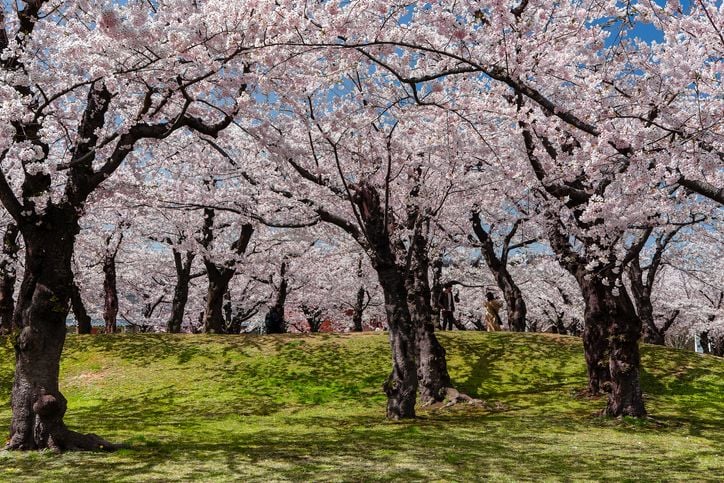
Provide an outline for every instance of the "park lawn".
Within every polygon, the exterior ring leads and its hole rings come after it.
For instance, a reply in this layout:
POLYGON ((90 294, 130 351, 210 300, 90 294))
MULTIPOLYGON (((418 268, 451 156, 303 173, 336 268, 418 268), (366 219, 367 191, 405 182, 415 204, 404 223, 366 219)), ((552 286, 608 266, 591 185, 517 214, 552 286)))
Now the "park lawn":
MULTIPOLYGON (((73 429, 94 433, 129 447, 113 453, 0 452, 0 481, 168 481, 183 480, 222 481, 435 481, 676 480, 719 481, 724 473, 724 359, 646 345, 643 349, 643 384, 650 420, 613 420, 596 416, 606 402, 575 397, 586 383, 581 339, 541 334, 457 332, 439 334, 448 351, 449 370, 458 388, 487 402, 485 407, 458 405, 450 408, 420 409, 416 421, 385 422, 381 386, 391 366, 386 334, 247 336, 157 335, 68 336, 62 364, 61 386, 70 406, 65 421, 73 429)), ((10 418, 9 397, 12 381, 12 348, 8 339, 0 341, 0 427, 7 428, 10 418)))

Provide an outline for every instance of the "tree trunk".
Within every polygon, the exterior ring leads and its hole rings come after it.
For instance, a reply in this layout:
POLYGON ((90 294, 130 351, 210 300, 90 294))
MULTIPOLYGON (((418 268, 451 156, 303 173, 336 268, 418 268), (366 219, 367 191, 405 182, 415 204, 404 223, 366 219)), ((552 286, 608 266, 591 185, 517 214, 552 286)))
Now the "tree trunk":
POLYGON ((204 329, 205 333, 220 334, 226 333, 223 307, 224 303, 224 297, 228 289, 229 283, 234 273, 232 269, 221 268, 207 260, 205 263, 207 271, 208 281, 207 301, 204 316, 204 329))
POLYGON ((50 205, 41 225, 30 224, 21 227, 26 247, 25 272, 16 312, 23 322, 23 327, 16 341, 16 356, 15 377, 12 392, 12 417, 10 439, 6 448, 27 450, 48 448, 58 451, 72 449, 113 449, 113 445, 94 435, 84 435, 68 430, 62 421, 67 407, 66 400, 59 391, 58 382, 60 359, 66 332, 66 318, 69 310, 72 282, 71 260, 75 235, 78 231, 77 216, 74 208, 61 209, 50 205))
POLYGON ((611 389, 606 414, 610 416, 622 416, 645 417, 646 413, 640 383, 640 376, 639 372, 640 360, 639 340, 641 332, 641 319, 637 316, 633 304, 625 290, 621 290, 621 294, 610 301, 610 306, 617 308, 611 314, 611 342, 610 365, 611 389))
POLYGON ((365 288, 361 286, 357 292, 355 304, 353 310, 353 331, 358 332, 363 332, 363 325, 362 327, 364 304, 365 293, 365 288))
POLYGON ((446 360, 446 351, 437 339, 434 333, 434 323, 432 317, 431 293, 428 276, 429 262, 427 252, 427 241, 425 236, 419 232, 413 237, 411 263, 407 279, 408 305, 412 323, 414 327, 417 350, 417 371, 421 402, 427 404, 442 401, 446 398, 447 391, 452 385, 447 369, 446 360))
POLYGON ((510 329, 517 332, 524 332, 526 329, 526 322, 527 310, 525 302, 523 298, 522 293, 505 267, 495 274, 498 287, 501 289, 506 304, 507 318, 510 329))
MULTIPOLYGON (((620 416, 625 415, 639 417, 645 416, 646 412, 644 406, 639 377, 640 357, 638 342, 641 332, 641 321, 627 292, 622 285, 621 274, 615 274, 612 268, 603 269, 593 272, 586 269, 590 262, 570 247, 567 237, 555 226, 548 232, 551 246, 558 256, 562 266, 574 276, 581 290, 585 302, 583 342, 589 380, 588 391, 591 395, 599 394, 606 389, 610 391, 608 404, 604 412, 610 416, 620 416)), ((612 260, 608 265, 614 267, 612 260)))
POLYGON ((578 281, 583 295, 585 304, 584 313, 584 320, 583 343, 588 375, 588 394, 593 395, 598 395, 609 388, 610 380, 609 357, 609 320, 614 314, 609 306, 606 287, 592 280, 587 280, 583 274, 578 281))
POLYGON ((637 313, 642 322, 644 342, 659 345, 664 345, 665 341, 665 331, 659 330, 654 321, 653 308, 651 300, 651 288, 645 285, 643 279, 643 273, 637 255, 628 265, 627 270, 629 277, 631 290, 637 313))
POLYGON ((601 283, 599 276, 587 277, 579 272, 578 282, 582 289, 585 302, 585 327, 583 337, 589 376, 589 393, 596 394, 610 386, 609 400, 605 413, 610 416, 630 416, 641 417, 646 416, 640 384, 639 368, 640 364, 640 355, 638 343, 641 332, 641 320, 637 315, 632 302, 625 290, 621 289, 618 294, 614 296, 614 277, 610 275, 608 285, 601 283))
POLYGON ((282 262, 280 273, 281 280, 279 285, 274 303, 270 308, 265 318, 265 332, 268 334, 275 334, 284 333, 287 331, 285 318, 285 305, 288 288, 288 283, 286 277, 286 262, 282 262))
POLYGON ((16 279, 17 255, 18 257, 19 246, 17 242, 19 231, 17 225, 11 222, 7 227, 3 239, 2 258, 0 261, 0 335, 5 334, 10 334, 13 329, 13 315, 15 307, 14 300, 14 294, 16 279))
POLYGON ((186 305, 188 301, 189 288, 191 279, 191 272, 194 255, 188 251, 185 259, 182 259, 181 253, 174 249, 173 252, 177 279, 172 302, 171 313, 168 323, 168 333, 180 333, 185 313, 186 305))
POLYGON ((104 278, 104 311, 103 316, 105 323, 105 333, 109 334, 117 332, 117 316, 119 308, 118 301, 116 268, 115 257, 115 253, 105 255, 103 266, 104 278))
POLYGON ((521 292, 507 268, 508 255, 511 248, 510 243, 518 228, 520 221, 516 222, 505 238, 502 247, 500 256, 496 255, 494 242, 487 231, 483 228, 479 213, 473 211, 472 218, 473 230, 481 244, 481 250, 489 269, 494 276, 498 288, 502 291, 505 302, 509 327, 511 331, 525 332, 526 325, 527 308, 521 292))
POLYGON ((91 317, 88 314, 82 299, 80 291, 74 280, 71 287, 71 305, 77 324, 77 334, 90 334, 92 329, 91 317))
MULTIPOLYGON (((217 264, 209 258, 205 258, 204 263, 207 270, 208 282, 208 288, 206 304, 206 309, 204 313, 204 332, 221 334, 227 332, 224 316, 224 297, 228 290, 229 284, 235 273, 236 262, 232 260, 222 264, 217 264)), ((211 249, 215 234, 214 231, 215 211, 207 207, 204 211, 204 224, 202 230, 203 237, 202 244, 207 250, 211 249)), ((253 225, 242 223, 239 238, 231 244, 231 249, 239 256, 245 253, 254 231, 253 225)))
POLYGON ((437 329, 441 329, 440 312, 439 300, 443 290, 442 279, 442 275, 443 263, 442 256, 438 256, 432 263, 432 271, 433 275, 431 293, 432 315, 432 320, 433 326, 437 329))
MULTIPOLYGON (((397 263, 396 253, 390 237, 391 220, 383 207, 377 190, 363 180, 356 187, 352 201, 356 206, 363 225, 364 241, 384 294, 392 356, 392 371, 383 387, 388 399, 387 404, 387 417, 394 420, 415 417, 415 406, 418 384, 416 359, 417 353, 415 334, 407 302, 408 296, 405 281, 404 271, 397 263)), ((402 255, 404 247, 396 247, 402 255)))
POLYGON ((387 418, 395 420, 415 417, 415 407, 418 384, 417 370, 415 358, 417 353, 415 335, 407 303, 407 294, 403 277, 396 268, 390 266, 377 268, 380 283, 383 290, 388 323, 389 339, 392 351, 393 369, 383 386, 387 397, 387 418))

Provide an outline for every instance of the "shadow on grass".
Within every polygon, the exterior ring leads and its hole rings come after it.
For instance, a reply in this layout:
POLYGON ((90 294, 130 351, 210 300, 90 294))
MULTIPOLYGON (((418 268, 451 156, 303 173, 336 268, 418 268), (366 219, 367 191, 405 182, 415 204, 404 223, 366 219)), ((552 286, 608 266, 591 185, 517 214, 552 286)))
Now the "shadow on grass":
MULTIPOLYGON (((197 429, 180 436, 170 437, 161 443, 140 438, 132 442, 132 448, 115 455, 73 455, 43 462, 52 470, 53 465, 68 478, 75 480, 91 474, 96 480, 119 481, 138 478, 141 474, 166 480, 175 470, 170 467, 178 464, 183 472, 174 475, 182 479, 209 479, 231 475, 240 479, 340 480, 416 480, 443 479, 474 480, 495 473, 511 480, 568 479, 600 480, 610 478, 617 468, 623 478, 632 467, 638 473, 629 477, 660 474, 663 465, 668 475, 694 475, 701 469, 690 455, 653 457, 637 453, 633 444, 611 449, 611 442, 590 440, 576 446, 555 444, 566 434, 586 429, 562 418, 512 420, 502 415, 480 413, 467 415, 464 421, 424 417, 412 422, 386 423, 375 417, 297 417, 282 421, 285 425, 244 433, 197 429), (614 468, 606 455, 616 449, 614 468), (78 466, 67 465, 68 460, 82 461, 78 466)), ((31 472, 37 461, 14 460, 14 467, 31 472)), ((713 456, 713 451, 699 456, 713 456)))
MULTIPOLYGON (((133 381, 124 394, 109 387, 106 398, 71 406, 65 421, 73 428, 130 441, 132 448, 112 455, 8 456, 0 453, 0 467, 7 458, 13 470, 33 472, 39 461, 45 466, 44 479, 94 480, 169 479, 251 479, 334 480, 409 479, 473 480, 487 474, 508 479, 626 479, 625 466, 635 467, 638 475, 658 475, 661 467, 678 479, 702 470, 696 459, 715 456, 705 445, 697 447, 697 458, 686 452, 642 451, 635 443, 636 436, 650 440, 689 433, 722 447, 722 392, 722 363, 645 347, 642 380, 652 414, 663 423, 659 426, 595 418, 591 414, 600 401, 579 401, 570 396, 571 390, 585 385, 585 369, 579 340, 523 334, 443 334, 439 336, 449 355, 451 374, 460 389, 475 397, 504 402, 511 409, 497 413, 464 406, 433 412, 421 411, 419 420, 391 424, 383 421, 384 401, 381 386, 390 369, 389 347, 385 336, 193 336, 157 335, 69 337, 65 353, 69 367, 77 371, 88 354, 98 354, 107 364, 148 371, 149 379, 133 381), (606 459, 615 451, 618 470, 606 459)), ((12 364, 0 357, 0 387, 4 397, 10 391, 12 364)), ((81 401, 84 387, 74 387, 74 398, 81 401)), ((1 353, 13 354, 8 344, 1 353)))

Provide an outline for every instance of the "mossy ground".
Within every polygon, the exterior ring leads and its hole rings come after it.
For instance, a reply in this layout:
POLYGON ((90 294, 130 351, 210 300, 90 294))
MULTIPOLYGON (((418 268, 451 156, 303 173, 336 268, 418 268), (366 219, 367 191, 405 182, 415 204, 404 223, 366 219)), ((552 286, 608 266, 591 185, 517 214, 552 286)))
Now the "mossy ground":
MULTIPOLYGON (((61 387, 70 404, 65 421, 72 429, 96 433, 112 441, 126 443, 130 447, 113 453, 0 452, 0 481, 171 481, 196 479, 204 481, 360 481, 587 480, 718 481, 724 473, 724 361, 713 357, 648 346, 643 348, 643 386, 652 420, 612 420, 595 416, 605 402, 574 397, 586 384, 580 339, 530 334, 456 332, 439 335, 447 350, 451 375, 459 389, 488 402, 487 409, 463 405, 437 410, 420 409, 418 420, 395 423, 385 421, 381 386, 390 368, 389 346, 385 334, 246 336, 155 335, 69 336, 63 353, 61 387)), ((9 340, 0 341, 0 427, 7 428, 10 419, 9 396, 12 380, 12 351, 9 340)))

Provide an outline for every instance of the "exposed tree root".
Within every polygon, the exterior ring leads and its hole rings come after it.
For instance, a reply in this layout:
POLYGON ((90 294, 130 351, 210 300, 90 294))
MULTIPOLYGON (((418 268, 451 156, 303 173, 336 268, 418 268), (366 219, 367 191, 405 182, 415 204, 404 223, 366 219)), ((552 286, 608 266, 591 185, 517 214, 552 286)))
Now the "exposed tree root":
POLYGON ((603 397, 607 396, 610 391, 610 384, 606 383, 601 391, 595 392, 591 392, 590 388, 587 388, 579 390, 572 390, 571 393, 573 398, 578 399, 599 399, 603 397))
POLYGON ((5 447, 6 450, 13 451, 21 451, 40 450, 47 449, 59 453, 67 451, 105 451, 107 452, 116 451, 124 446, 115 444, 109 442, 95 434, 83 434, 63 428, 63 429, 55 431, 43 441, 39 442, 34 440, 30 442, 25 441, 21 438, 11 438, 5 447))
POLYGON ((495 404, 491 404, 483 400, 474 398, 452 387, 448 387, 443 390, 444 397, 442 401, 429 401, 424 403, 423 407, 433 410, 443 409, 462 404, 483 408, 490 411, 501 411, 506 410, 509 408, 502 403, 496 402, 495 404))

